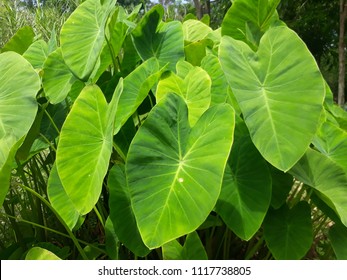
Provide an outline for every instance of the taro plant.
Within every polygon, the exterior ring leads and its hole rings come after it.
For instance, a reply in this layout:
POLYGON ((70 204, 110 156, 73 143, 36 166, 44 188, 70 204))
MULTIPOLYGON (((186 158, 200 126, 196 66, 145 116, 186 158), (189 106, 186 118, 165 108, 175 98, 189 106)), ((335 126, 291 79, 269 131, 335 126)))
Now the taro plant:
POLYGON ((280 0, 235 0, 226 14, 221 28, 214 30, 201 21, 193 20, 163 22, 164 8, 158 4, 138 19, 139 6, 130 15, 113 0, 85 0, 68 18, 61 29, 59 42, 36 40, 30 28, 22 29, 6 44, 0 56, 0 199, 4 206, 1 216, 11 222, 13 240, 3 244, 2 258, 51 259, 63 258, 156 259, 229 259, 233 258, 258 259, 346 258, 347 220, 347 114, 333 103, 331 93, 304 42, 279 19, 276 8, 280 0), (31 233, 26 237, 22 228, 31 228, 31 233))

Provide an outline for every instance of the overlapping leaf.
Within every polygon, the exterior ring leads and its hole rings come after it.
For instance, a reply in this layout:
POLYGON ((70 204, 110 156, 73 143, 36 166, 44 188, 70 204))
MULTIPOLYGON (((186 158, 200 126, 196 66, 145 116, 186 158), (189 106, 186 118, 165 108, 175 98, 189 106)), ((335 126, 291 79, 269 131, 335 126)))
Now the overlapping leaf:
POLYGON ((39 77, 28 61, 15 52, 7 52, 0 54, 0 84, 0 178, 4 180, 1 182, 0 201, 1 205, 8 189, 12 162, 16 151, 23 141, 23 137, 26 135, 34 121, 37 111, 36 95, 40 87, 40 81, 39 77), (18 113, 25 112, 25 114, 18 113))
POLYGON ((290 210, 286 204, 277 210, 271 210, 269 211, 264 223, 264 233, 266 242, 275 259, 281 259, 292 260, 301 259, 307 252, 310 248, 313 240, 310 206, 305 202, 301 202, 291 209, 290 210))
POLYGON ((67 194, 70 198, 76 209, 82 215, 88 213, 92 209, 99 198, 101 192, 103 179, 107 171, 112 148, 112 143, 114 123, 114 118, 118 103, 119 97, 122 91, 122 79, 115 91, 110 105, 108 105, 103 94, 99 88, 95 85, 85 87, 75 102, 63 126, 60 136, 57 154, 57 168, 60 179, 67 194))
POLYGON ((330 159, 324 155, 316 151, 309 149, 296 165, 290 170, 291 174, 301 181, 317 190, 320 197, 326 204, 338 214, 343 224, 347 227, 347 178, 345 170, 330 159))
POLYGON ((106 22, 111 11, 115 5, 116 0, 107 0, 101 1, 87 0, 77 7, 75 11, 71 15, 64 24, 62 28, 60 37, 62 53, 64 60, 72 72, 79 78, 83 80, 87 80, 92 72, 99 58, 105 39, 105 28, 106 22))
POLYGON ((68 67, 65 63, 62 57, 61 48, 58 48, 48 56, 43 66, 43 77, 42 81, 44 90, 47 97, 52 104, 56 104, 61 102, 65 99, 72 87, 75 81, 77 80, 68 67))
POLYGON ((209 108, 211 100, 211 79, 207 73, 201 67, 194 67, 186 62, 179 62, 177 65, 177 75, 171 72, 165 76, 159 81, 156 94, 157 101, 161 100, 167 93, 175 93, 183 97, 188 107, 188 116, 190 125, 193 126, 202 114, 209 108))
POLYGON ((222 27, 222 35, 227 35, 239 40, 246 42, 251 46, 256 48, 262 35, 270 26, 278 21, 278 16, 276 10, 277 5, 279 4, 280 0, 236 0, 226 14, 223 20, 222 27))
POLYGON ((163 253, 163 259, 166 260, 208 260, 207 255, 204 247, 196 231, 195 231, 187 235, 185 242, 183 246, 176 240, 171 241, 163 245, 162 249, 163 253))
POLYGON ((132 33, 134 44, 143 61, 153 57, 158 59, 160 67, 162 67, 169 63, 169 69, 174 70, 176 63, 180 60, 184 60, 184 45, 182 24, 177 21, 168 22, 168 23, 161 22, 164 12, 162 5, 155 5, 150 11, 146 13, 132 33))
POLYGON ((124 165, 115 165, 110 171, 108 179, 108 185, 110 192, 109 204, 110 210, 110 215, 109 217, 112 221, 114 231, 121 242, 137 256, 146 256, 150 251, 144 244, 139 233, 131 204, 129 189, 127 185, 126 174, 125 175, 124 165), (130 236, 129 232, 133 233, 130 236))
POLYGON ((254 53, 246 43, 225 36, 222 40, 219 53, 221 64, 231 88, 237 100, 251 135, 252 140, 264 158, 277 168, 284 171, 289 170, 304 154, 320 124, 320 119, 325 91, 325 83, 313 58, 304 44, 298 36, 287 27, 276 27, 268 30, 261 39, 258 51, 254 53))
POLYGON ((266 163, 254 146, 248 136, 243 136, 235 140, 224 176, 222 188, 216 207, 216 212, 220 214, 225 223, 241 238, 248 241, 257 231, 260 227, 266 214, 270 204, 271 194, 271 177, 266 163))
POLYGON ((224 169, 233 139, 234 121, 234 113, 231 107, 226 104, 214 106, 206 111, 197 122, 194 127, 190 128, 188 120, 188 109, 183 99, 176 94, 167 94, 150 113, 147 119, 137 133, 129 149, 126 169, 134 212, 140 233, 145 244, 150 248, 156 248, 178 237, 197 229, 199 225, 203 223, 216 203, 221 187, 224 169))

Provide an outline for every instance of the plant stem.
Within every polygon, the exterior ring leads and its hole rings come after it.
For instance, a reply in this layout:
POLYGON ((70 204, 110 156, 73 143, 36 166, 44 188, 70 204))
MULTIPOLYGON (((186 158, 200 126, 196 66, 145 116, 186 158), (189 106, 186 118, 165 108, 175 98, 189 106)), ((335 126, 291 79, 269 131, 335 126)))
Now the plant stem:
MULTIPOLYGON (((45 230, 50 231, 54 233, 62 236, 67 238, 71 238, 71 236, 67 234, 61 232, 45 226, 26 220, 22 218, 18 218, 11 215, 6 214, 6 216, 12 219, 35 226, 36 227, 44 228, 45 230)), ((97 250, 104 254, 106 254, 108 253, 104 250, 94 245, 84 241, 76 238, 76 239, 78 242, 91 247, 92 248, 97 250)))
POLYGON ((21 185, 22 188, 29 192, 33 195, 37 197, 53 212, 61 223, 65 228, 76 247, 79 252, 84 260, 88 260, 88 258, 86 254, 80 245, 78 241, 70 229, 65 222, 56 211, 50 204, 46 199, 39 194, 33 190, 23 185, 21 185))

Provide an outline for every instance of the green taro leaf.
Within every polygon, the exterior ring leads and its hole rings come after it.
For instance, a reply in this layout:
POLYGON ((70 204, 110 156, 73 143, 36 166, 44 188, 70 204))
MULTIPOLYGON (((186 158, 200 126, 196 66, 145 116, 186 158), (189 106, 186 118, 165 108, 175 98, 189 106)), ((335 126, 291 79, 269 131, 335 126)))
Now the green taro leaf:
POLYGON ((169 63, 169 69, 174 70, 176 63, 180 60, 184 60, 184 45, 182 24, 177 21, 168 22, 168 23, 161 22, 164 12, 162 5, 155 5, 150 11, 146 13, 132 33, 132 36, 135 47, 143 61, 153 57, 158 59, 160 67, 162 67, 169 63))
POLYGON ((120 93, 122 89, 121 80, 116 89, 109 107, 101 90, 95 85, 86 86, 82 91, 76 100, 62 128, 57 153, 57 168, 60 179, 67 194, 70 198, 76 209, 81 215, 89 213, 99 198, 101 192, 103 180, 107 171, 112 149, 113 128, 114 124, 114 117, 120 93))
POLYGON ((114 260, 118 260, 119 258, 119 254, 118 254, 120 243, 117 236, 115 232, 114 226, 112 220, 108 217, 105 223, 105 244, 106 250, 110 258, 114 260))
POLYGON ((124 165, 116 165, 109 171, 108 184, 110 195, 109 200, 110 214, 109 218, 111 219, 115 233, 121 242, 137 256, 146 256, 150 251, 144 244, 139 233, 131 204, 129 189, 127 183, 124 165))
POLYGON ((60 180, 55 163, 51 170, 47 186, 47 194, 50 202, 52 206, 57 212, 71 230, 74 228, 80 216, 79 212, 76 209, 70 198, 68 196, 60 180))
POLYGON ((60 258, 53 253, 46 249, 38 247, 32 247, 28 252, 25 258, 25 260, 61 260, 60 258))
POLYGON ((23 55, 24 58, 28 60, 35 69, 42 69, 45 61, 48 55, 48 47, 47 43, 43 40, 40 40, 36 41, 32 44, 28 48, 23 55))
POLYGON ((185 242, 183 246, 176 240, 171 241, 163 245, 162 249, 163 251, 163 259, 166 260, 207 260, 208 258, 204 247, 196 231, 195 231, 187 235, 185 242))
POLYGON ((163 75, 157 86, 156 98, 158 102, 169 93, 175 93, 183 97, 188 107, 189 122, 192 127, 204 112, 209 108, 211 100, 211 80, 206 71, 199 67, 194 67, 186 62, 179 62, 177 65, 177 75, 171 72, 171 73, 163 75), (182 70, 186 71, 185 67, 189 67, 188 72, 182 73, 182 70))
POLYGON ((97 63, 105 40, 105 28, 106 22, 111 11, 115 5, 116 0, 88 0, 79 5, 63 25, 60 36, 61 47, 64 60, 70 69, 76 76, 82 80, 88 80, 88 79, 97 63))
POLYGON ((250 140, 249 136, 239 137, 235 139, 229 160, 224 175, 222 189, 216 207, 216 211, 222 218, 229 228, 238 236, 244 240, 248 240, 257 232, 261 225, 269 207, 271 198, 271 177, 266 162, 261 156, 250 140))
POLYGON ((286 27, 276 27, 268 30, 261 39, 258 51, 255 53, 243 42, 224 36, 222 40, 219 52, 221 64, 231 88, 242 112, 253 142, 264 158, 277 168, 283 171, 287 171, 303 156, 319 126, 325 91, 325 83, 312 56, 297 34, 286 27))
POLYGON ((293 185, 293 176, 288 173, 285 173, 277 169, 270 165, 270 169, 272 178, 272 190, 271 205, 274 209, 278 209, 279 208, 285 203, 291 189, 293 185))
POLYGON ((114 134, 118 133, 120 129, 130 117, 131 117, 147 96, 150 90, 153 86, 159 79, 161 75, 165 68, 159 69, 158 63, 156 59, 152 58, 142 64, 129 74, 124 80, 124 88, 123 93, 120 98, 117 113, 116 111, 115 129, 114 134))
POLYGON ((290 171, 290 173, 299 180, 317 190, 320 198, 339 215, 342 223, 347 227, 347 179, 346 172, 340 166, 324 155, 312 149, 308 149, 306 153, 294 167, 290 171))
POLYGON ((36 95, 40 88, 40 80, 38 75, 27 60, 13 51, 0 54, 0 85, 0 178, 1 182, 0 191, 0 203, 2 204, 7 192, 9 185, 11 169, 15 154, 17 150, 24 141, 24 137, 30 129, 35 119, 38 108, 36 101, 36 95), (26 112, 24 114, 18 112, 26 112))
POLYGON ((227 102, 229 100, 228 89, 229 86, 223 71, 219 59, 215 56, 209 53, 201 62, 201 68, 205 70, 210 77, 212 82, 211 89, 211 106, 216 104, 223 103, 227 102))
POLYGON ((206 219, 216 202, 220 192, 225 166, 233 140, 234 120, 234 110, 227 104, 221 104, 208 109, 197 122, 194 127, 190 128, 188 120, 188 109, 184 101, 180 96, 173 94, 167 94, 152 110, 134 138, 129 149, 126 170, 133 208, 138 227, 143 240, 147 247, 152 248, 159 247, 168 242, 197 229, 206 219))
POLYGON ((340 224, 334 224, 329 230, 329 238, 334 251, 338 260, 347 260, 347 228, 340 224))
POLYGON ((341 129, 333 124, 329 122, 324 122, 321 127, 319 131, 315 137, 313 143, 318 150, 329 158, 343 168, 347 174, 347 132, 341 129))
POLYGON ((68 67, 65 63, 62 57, 61 48, 58 48, 48 56, 43 66, 43 76, 42 80, 43 86, 46 96, 50 102, 50 103, 55 104, 62 102, 66 97, 70 91, 75 81, 77 80, 68 67))
POLYGON ((34 40, 35 34, 31 26, 24 26, 17 31, 9 41, 5 44, 1 50, 1 52, 13 51, 19 54, 23 54, 29 47, 33 42, 34 40))
POLYGON ((183 30, 184 40, 190 42, 195 42, 200 41, 204 39, 211 33, 212 33, 212 29, 207 25, 200 21, 192 19, 190 19, 183 22, 183 30))
POLYGON ((313 239, 311 220, 311 210, 309 205, 305 202, 301 202, 291 209, 290 210, 286 204, 277 210, 270 210, 264 222, 264 232, 266 243, 275 259, 294 260, 302 259, 309 249, 310 249, 313 239))
POLYGON ((222 25, 222 35, 227 35, 235 39, 244 41, 256 46, 257 46, 262 35, 270 26, 272 24, 279 20, 276 10, 277 5, 279 4, 280 0, 236 0, 225 15, 222 25))

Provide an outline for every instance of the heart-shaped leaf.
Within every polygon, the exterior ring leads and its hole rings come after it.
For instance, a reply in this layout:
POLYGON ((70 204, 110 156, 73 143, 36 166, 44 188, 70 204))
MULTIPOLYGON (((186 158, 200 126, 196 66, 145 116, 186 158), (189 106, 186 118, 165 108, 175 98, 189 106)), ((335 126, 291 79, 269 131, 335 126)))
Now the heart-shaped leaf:
POLYGON ((193 231, 203 223, 214 206, 220 193, 224 170, 233 139, 234 121, 234 112, 228 104, 221 104, 208 109, 197 122, 194 127, 190 128, 188 120, 188 110, 184 101, 180 96, 173 94, 167 94, 152 110, 134 138, 129 149, 126 169, 133 208, 140 233, 145 244, 150 248, 156 248, 178 237, 193 231))
POLYGON ((308 149, 304 156, 300 160, 290 171, 292 175, 302 182, 312 187, 317 190, 319 195, 323 201, 329 205, 332 210, 333 208, 339 216, 343 224, 347 227, 347 178, 346 173, 340 166, 324 155, 312 149, 308 149))
POLYGON ((177 75, 172 72, 162 77, 158 84, 156 95, 156 98, 159 102, 163 97, 169 93, 175 93, 183 97, 188 107, 189 122, 192 127, 195 124, 201 115, 209 108, 211 100, 211 80, 208 74, 201 67, 194 67, 189 64, 189 69, 187 73, 184 69, 184 75, 182 69, 186 66, 187 62, 179 62, 177 65, 177 75))
POLYGON ((23 55, 24 58, 28 60, 35 69, 42 69, 44 63, 48 55, 48 47, 47 43, 43 40, 40 40, 36 41, 32 44, 28 48, 23 55))
POLYGON ((106 22, 111 11, 115 5, 116 0, 106 0, 102 1, 88 0, 79 5, 63 25, 60 36, 61 47, 64 60, 70 69, 76 76, 82 80, 87 80, 94 69, 97 62, 105 40, 105 28, 106 22))
POLYGON ((264 233, 266 242, 275 259, 297 260, 302 258, 310 248, 313 240, 312 226, 311 221, 311 210, 309 205, 305 202, 301 202, 291 209, 290 210, 286 204, 277 210, 270 210, 264 222, 264 233))
POLYGON ((250 45, 257 46, 262 35, 269 27, 272 24, 278 20, 278 16, 276 10, 277 5, 279 4, 280 0, 236 0, 233 4, 224 17, 222 25, 222 35, 227 35, 232 37, 235 39, 250 43, 250 45))
POLYGON ((161 22, 164 12, 162 5, 155 5, 150 11, 146 13, 132 33, 134 44, 143 61, 153 57, 158 59, 160 67, 162 67, 169 63, 169 69, 174 70, 176 63, 180 60, 184 60, 184 45, 182 23, 175 21, 165 23, 161 22))
POLYGON ((234 233, 244 240, 249 240, 257 231, 261 225, 269 207, 271 198, 271 179, 267 164, 256 149, 248 136, 235 138, 228 164, 225 171, 221 193, 216 206, 216 212, 220 214, 223 220, 234 233))
POLYGON ((103 180, 107 171, 112 148, 112 143, 115 114, 118 102, 122 89, 122 79, 116 89, 110 105, 108 105, 102 91, 95 85, 86 86, 82 91, 76 100, 62 128, 57 153, 57 168, 60 179, 67 194, 69 196, 77 211, 83 215, 89 213, 99 198, 102 188, 103 180))
POLYGON ((297 34, 286 27, 276 27, 268 30, 261 39, 258 51, 254 53, 247 44, 226 36, 222 38, 219 54, 222 67, 242 112, 253 142, 264 158, 277 168, 283 171, 289 170, 303 155, 309 146, 315 133, 319 127, 325 91, 325 83, 312 56, 297 34))
POLYGON ((162 249, 163 253, 163 259, 166 260, 207 260, 208 258, 204 247, 201 241, 199 236, 196 231, 195 231, 187 235, 185 242, 183 246, 176 240, 171 241, 163 245, 162 249))
POLYGON ((137 256, 146 256, 150 251, 144 244, 139 233, 131 204, 129 189, 127 185, 126 174, 125 175, 124 165, 116 165, 109 171, 108 184, 110 195, 109 199, 110 215, 109 217, 112 221, 113 228, 115 233, 121 242, 137 256), (130 231, 133 234, 129 234, 130 231))
POLYGON ((42 80, 43 86, 46 96, 52 104, 56 104, 62 102, 66 97, 70 91, 75 81, 77 80, 63 60, 61 51, 60 47, 50 54, 44 63, 43 68, 43 76, 42 80))

